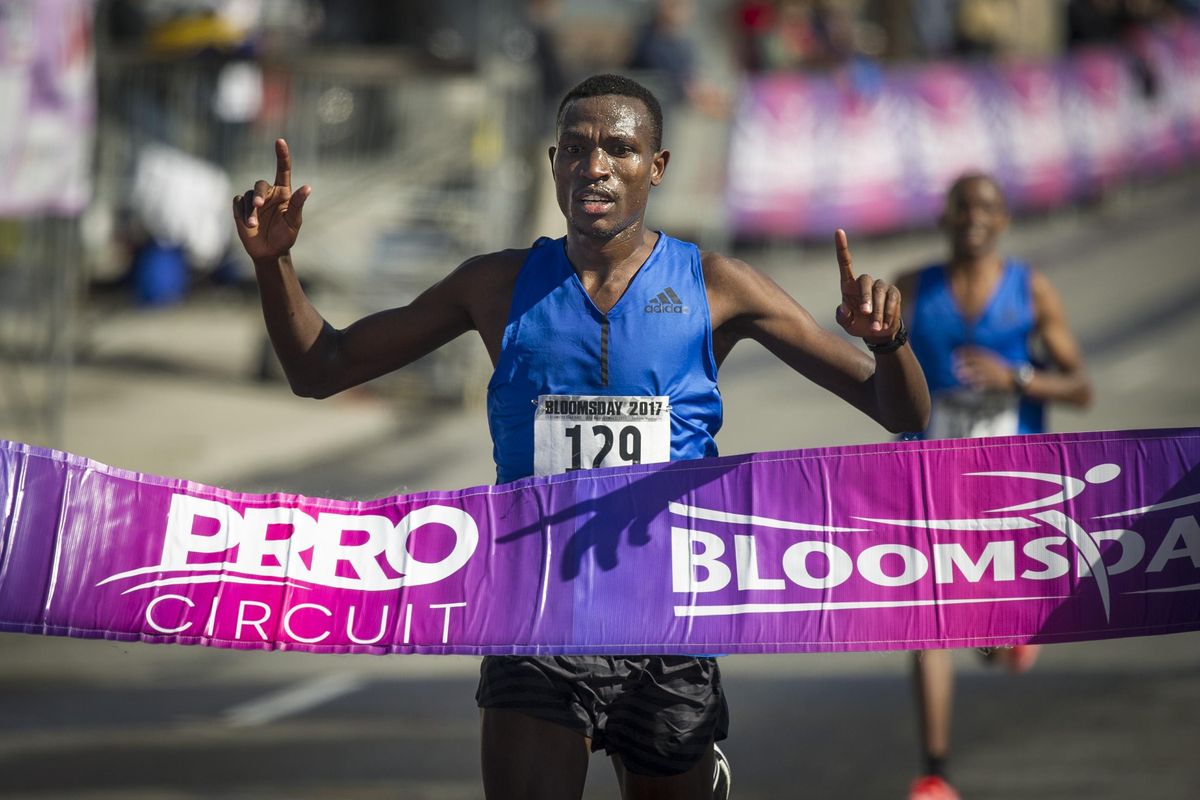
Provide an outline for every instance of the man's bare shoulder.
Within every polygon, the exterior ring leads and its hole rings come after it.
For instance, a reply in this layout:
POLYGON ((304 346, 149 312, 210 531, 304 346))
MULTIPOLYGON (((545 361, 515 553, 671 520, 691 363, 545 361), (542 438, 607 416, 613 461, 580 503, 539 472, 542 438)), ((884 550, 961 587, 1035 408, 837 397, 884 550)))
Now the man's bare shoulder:
POLYGON ((1032 265, 1028 265, 1029 286, 1036 312, 1039 317, 1043 317, 1047 315, 1058 316, 1063 315, 1063 302, 1061 294, 1044 272, 1032 265))
POLYGON ((719 292, 736 291, 745 287, 748 283, 756 282, 765 278, 764 274, 743 260, 715 251, 701 251, 701 263, 705 282, 711 292, 715 290, 719 292))
POLYGON ((798 303, 765 273, 740 259, 713 251, 704 251, 700 256, 714 329, 728 328, 726 332, 739 338, 749 334, 739 326, 745 323, 768 318, 784 307, 798 307, 798 303))
POLYGON ((456 268, 443 282, 445 286, 473 300, 508 298, 529 252, 528 248, 503 250, 474 256, 469 258, 456 268))
POLYGON ((1030 288, 1034 295, 1057 295, 1057 291, 1054 285, 1042 270, 1031 264, 1027 264, 1030 288))
POLYGON ((515 279, 530 252, 529 248, 503 250, 477 255, 467 259, 453 273, 473 281, 477 280, 491 282, 515 279))

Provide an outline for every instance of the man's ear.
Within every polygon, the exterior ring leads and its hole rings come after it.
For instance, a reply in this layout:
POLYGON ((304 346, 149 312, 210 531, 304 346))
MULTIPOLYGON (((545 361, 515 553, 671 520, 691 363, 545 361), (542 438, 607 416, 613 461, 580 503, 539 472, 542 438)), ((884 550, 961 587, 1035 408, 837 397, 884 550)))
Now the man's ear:
POLYGON ((652 163, 652 169, 651 184, 655 186, 659 185, 663 179, 671 155, 669 151, 664 149, 655 154, 652 163))
POLYGON ((553 167, 554 158, 557 150, 556 146, 550 146, 548 150, 548 154, 551 165, 553 167))

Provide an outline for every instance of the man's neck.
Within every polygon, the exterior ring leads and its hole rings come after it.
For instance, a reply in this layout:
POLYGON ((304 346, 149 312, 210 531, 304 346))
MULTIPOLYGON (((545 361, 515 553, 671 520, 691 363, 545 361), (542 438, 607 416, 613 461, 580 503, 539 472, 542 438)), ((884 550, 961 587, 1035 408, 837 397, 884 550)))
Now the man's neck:
POLYGON ((985 253, 976 255, 969 255, 955 254, 950 260, 946 267, 949 272, 961 275, 970 280, 985 278, 992 276, 1001 270, 1003 266, 1003 259, 995 249, 985 253))
POLYGON ((631 227, 608 239, 599 239, 568 231, 566 247, 568 259, 578 274, 588 273, 595 276, 602 282, 615 274, 636 272, 649 256, 659 237, 658 233, 646 230, 641 224, 631 227))

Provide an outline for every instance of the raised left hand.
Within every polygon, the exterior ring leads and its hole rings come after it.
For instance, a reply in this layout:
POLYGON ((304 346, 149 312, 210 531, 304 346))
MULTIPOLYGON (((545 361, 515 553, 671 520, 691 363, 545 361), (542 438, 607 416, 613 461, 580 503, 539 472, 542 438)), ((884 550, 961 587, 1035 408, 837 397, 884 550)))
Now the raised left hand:
POLYGON ((901 294, 895 286, 880 279, 873 279, 865 273, 855 278, 847 237, 843 229, 835 231, 835 246, 840 273, 841 295, 842 300, 836 311, 837 322, 851 336, 862 338, 871 344, 884 344, 891 341, 899 328, 901 319, 901 294))

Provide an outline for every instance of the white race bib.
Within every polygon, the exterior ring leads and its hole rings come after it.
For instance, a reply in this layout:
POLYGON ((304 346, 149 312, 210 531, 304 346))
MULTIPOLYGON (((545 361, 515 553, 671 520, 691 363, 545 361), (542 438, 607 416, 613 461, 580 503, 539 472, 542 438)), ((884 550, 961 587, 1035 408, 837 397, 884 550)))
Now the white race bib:
POLYGON ((1010 393, 982 392, 961 389, 934 393, 930 424, 926 434, 927 439, 943 439, 1014 435, 1018 433, 1018 414, 1019 396, 1010 393))
POLYGON ((534 421, 534 475, 548 475, 577 470, 645 463, 670 461, 670 431, 669 398, 665 396, 604 396, 540 395, 534 421))

